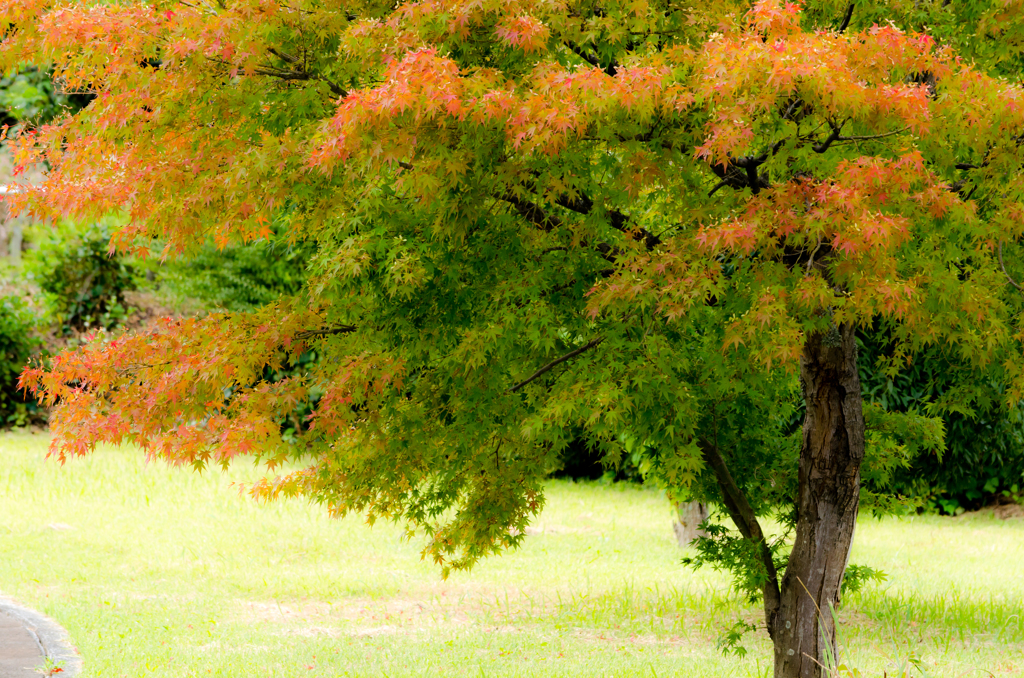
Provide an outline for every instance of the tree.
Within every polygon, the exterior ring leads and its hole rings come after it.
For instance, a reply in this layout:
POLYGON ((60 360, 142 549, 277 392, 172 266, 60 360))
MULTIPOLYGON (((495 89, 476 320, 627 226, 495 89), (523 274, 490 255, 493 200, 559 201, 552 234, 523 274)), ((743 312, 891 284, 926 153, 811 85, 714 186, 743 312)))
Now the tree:
MULTIPOLYGON (((130 217, 111 245, 173 255, 205 241, 248 241, 281 232, 314 244, 304 293, 257 311, 170 322, 152 334, 104 338, 23 374, 23 383, 55 405, 53 449, 60 456, 87 453, 97 441, 134 441, 155 455, 201 468, 245 453, 275 467, 290 456, 304 461, 304 470, 253 485, 255 497, 304 493, 337 512, 400 520, 429 534, 425 552, 447 572, 521 543, 527 521, 543 506, 543 475, 578 430, 613 460, 633 443, 658 450, 658 474, 681 487, 710 470, 727 511, 763 566, 759 577, 778 678, 817 675, 825 648, 835 643, 829 606, 837 602, 858 512, 866 433, 857 363, 856 330, 880 317, 894 326, 893 365, 929 345, 945 341, 968 365, 999 366, 1011 402, 1022 393, 1020 266, 1022 89, 957 57, 953 48, 915 30, 919 2, 890 8, 910 29, 869 21, 889 5, 866 5, 862 31, 851 25, 852 6, 801 8, 773 0, 744 3, 467 1, 355 2, 338 9, 269 0, 191 4, 94 4, 52 7, 44 0, 4 0, 3 62, 50 61, 66 89, 98 95, 81 113, 14 140, 21 165, 44 161, 52 167, 46 187, 25 194, 32 208, 87 217, 122 208, 130 217), (738 474, 758 440, 769 441, 793 371, 799 372, 806 409, 799 449, 773 460, 791 466, 794 545, 786 558, 757 521, 764 508, 738 474), (269 382, 261 376, 313 346, 322 358, 308 374, 269 382), (304 401, 316 402, 307 429, 286 443, 280 421, 304 401)), ((988 22, 1002 10, 994 5, 975 16, 979 45, 990 45, 988 22)), ((946 31, 954 11, 928 4, 946 31)))

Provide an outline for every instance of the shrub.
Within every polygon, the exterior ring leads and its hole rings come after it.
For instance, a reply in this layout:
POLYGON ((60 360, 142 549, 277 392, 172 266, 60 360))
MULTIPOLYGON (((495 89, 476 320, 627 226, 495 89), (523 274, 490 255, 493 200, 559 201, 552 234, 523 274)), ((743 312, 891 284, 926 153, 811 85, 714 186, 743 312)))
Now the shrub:
POLYGON ((946 433, 946 450, 942 455, 924 454, 917 456, 908 467, 894 471, 892 490, 901 494, 927 497, 934 507, 948 513, 977 508, 999 495, 1017 491, 1024 480, 1024 412, 1019 405, 1008 409, 1003 403, 1003 394, 998 382, 936 347, 928 349, 897 371, 887 373, 881 368, 893 353, 894 343, 885 328, 878 328, 864 334, 859 348, 861 353, 861 377, 864 399, 893 412, 932 411, 943 416, 946 433), (961 395, 968 392, 972 394, 969 399, 961 395))
POLYGON ((92 329, 110 329, 122 323, 128 314, 124 294, 136 286, 133 268, 121 257, 109 254, 110 226, 104 223, 98 223, 82 229, 66 223, 55 229, 42 242, 28 263, 29 274, 44 293, 50 311, 60 325, 61 333, 65 335, 92 329))
POLYGON ((34 400, 18 389, 18 379, 21 372, 31 357, 39 348, 41 343, 34 333, 33 317, 21 299, 15 296, 0 297, 0 426, 14 425, 19 426, 27 424, 38 416, 39 411, 34 400))
POLYGON ((86 105, 94 96, 87 94, 68 94, 53 82, 51 71, 31 66, 27 66, 19 70, 0 75, 0 123, 12 126, 25 122, 41 124, 48 122, 62 113, 74 113, 86 105))
POLYGON ((193 257, 170 263, 162 276, 163 282, 175 295, 200 300, 213 307, 229 311, 248 311, 271 302, 284 295, 297 294, 306 281, 306 270, 309 253, 302 247, 290 246, 277 241, 260 241, 255 243, 219 248, 211 244, 204 245, 193 257))

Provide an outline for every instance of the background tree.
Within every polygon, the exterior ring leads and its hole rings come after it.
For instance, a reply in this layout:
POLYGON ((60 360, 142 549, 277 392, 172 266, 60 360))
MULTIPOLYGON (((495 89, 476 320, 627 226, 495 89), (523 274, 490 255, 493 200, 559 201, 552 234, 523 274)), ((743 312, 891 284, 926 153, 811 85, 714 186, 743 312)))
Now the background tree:
POLYGON ((167 252, 186 251, 209 236, 222 243, 266 237, 275 218, 287 211, 289 234, 313 243, 309 282, 302 293, 256 312, 169 322, 158 332, 99 341, 24 374, 24 383, 58 404, 53 441, 58 455, 85 453, 98 441, 134 441, 158 456, 199 467, 250 453, 273 467, 292 455, 307 462, 304 471, 255 484, 255 496, 306 493, 337 513, 352 511, 402 521, 430 535, 424 551, 447 571, 519 543, 527 521, 542 508, 544 473, 578 429, 611 460, 633 439, 662 452, 657 467, 667 482, 684 487, 709 468, 730 515, 763 568, 759 578, 778 676, 812 676, 835 635, 828 607, 837 601, 858 511, 866 432, 855 331, 881 317, 893 325, 894 361, 942 341, 967 365, 997 367, 1010 401, 1021 395, 1020 295, 1008 278, 1020 249, 1020 88, 969 65, 933 38, 888 24, 851 26, 847 9, 838 15, 767 1, 755 4, 464 2, 352 3, 338 9, 263 0, 204 5, 82 4, 53 10, 44 0, 5 0, 0 59, 50 61, 64 87, 98 94, 85 110, 17 142, 19 163, 49 162, 49 184, 26 197, 35 208, 91 217, 122 206, 131 219, 112 239, 121 248, 145 251, 158 238, 167 252), (768 540, 758 519, 761 502, 735 470, 751 463, 742 428, 760 429, 797 369, 806 408, 798 452, 772 458, 790 469, 794 543, 788 556, 768 540), (275 381, 265 374, 313 346, 324 357, 309 373, 275 381), (281 420, 317 393, 309 428, 285 443, 281 420), (736 416, 743 411, 763 413, 751 423, 736 416))

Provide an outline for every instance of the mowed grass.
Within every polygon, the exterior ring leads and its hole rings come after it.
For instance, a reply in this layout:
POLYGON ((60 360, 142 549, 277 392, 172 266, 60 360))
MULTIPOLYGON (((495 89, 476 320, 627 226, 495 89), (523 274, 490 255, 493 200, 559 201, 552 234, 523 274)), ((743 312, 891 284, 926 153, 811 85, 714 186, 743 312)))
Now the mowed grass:
MULTIPOLYGON (((727 578, 712 571, 693 572, 679 565, 682 554, 673 539, 669 502, 659 492, 640 488, 551 482, 545 511, 521 548, 442 581, 436 568, 420 559, 421 540, 404 540, 401 527, 379 523, 370 529, 359 516, 332 521, 321 508, 296 500, 258 506, 230 483, 255 479, 260 472, 244 464, 200 474, 145 461, 137 449, 106 449, 63 466, 45 458, 46 436, 15 433, 0 438, 0 591, 51 615, 67 628, 85 660, 84 677, 191 676, 750 676, 770 675, 771 647, 763 631, 749 638, 746 657, 724 656, 714 646, 723 629, 738 620, 761 621, 760 612, 729 592, 727 578)), ((890 580, 849 597, 841 611, 844 660, 870 676, 892 675, 911 658, 921 664, 914 676, 1024 676, 1024 520, 1000 521, 985 513, 968 517, 861 520, 852 561, 885 570, 890 580)))

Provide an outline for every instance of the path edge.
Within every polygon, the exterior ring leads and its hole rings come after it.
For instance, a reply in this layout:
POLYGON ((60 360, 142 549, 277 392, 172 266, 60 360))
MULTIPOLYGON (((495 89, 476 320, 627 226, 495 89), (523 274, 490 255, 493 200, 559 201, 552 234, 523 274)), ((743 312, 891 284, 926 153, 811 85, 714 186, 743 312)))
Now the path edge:
POLYGON ((62 678, 73 678, 79 674, 83 666, 83 662, 67 631, 53 619, 35 610, 23 606, 7 596, 0 595, 0 611, 20 621, 35 638, 42 648, 44 656, 55 662, 63 662, 63 671, 58 674, 62 678))

